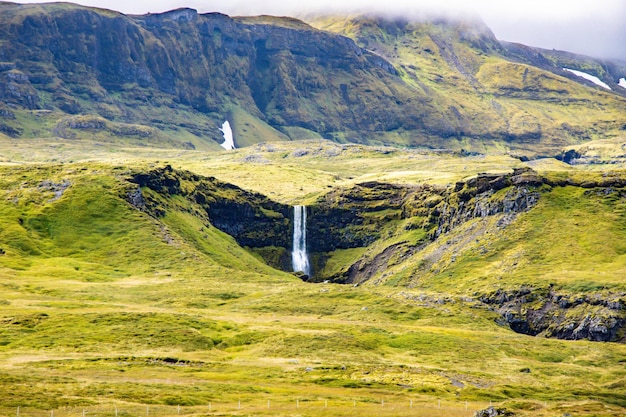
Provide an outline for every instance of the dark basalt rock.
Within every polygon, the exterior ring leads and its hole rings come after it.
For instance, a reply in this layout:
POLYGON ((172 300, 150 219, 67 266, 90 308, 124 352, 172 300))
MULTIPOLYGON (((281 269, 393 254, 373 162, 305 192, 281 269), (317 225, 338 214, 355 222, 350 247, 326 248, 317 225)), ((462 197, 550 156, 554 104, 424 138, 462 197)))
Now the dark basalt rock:
POLYGON ((514 291, 508 291, 498 290, 491 294, 480 297, 481 301, 493 307, 501 316, 500 323, 508 326, 516 332, 533 336, 540 335, 570 340, 579 340, 584 339, 592 341, 615 342, 626 342, 626 312, 623 307, 626 302, 626 294, 600 294, 572 295, 558 294, 551 289, 545 290, 522 287, 514 291))
MULTIPOLYGON (((154 191, 165 197, 177 195, 185 198, 190 202, 198 205, 206 212, 208 220, 213 226, 234 237, 241 246, 252 248, 279 247, 291 249, 291 207, 274 202, 258 193, 252 193, 230 184, 222 182, 210 177, 204 177, 182 171, 174 170, 170 165, 166 167, 133 175, 131 182, 154 191)), ((128 199, 135 207, 142 208, 156 217, 164 216, 163 208, 143 194, 139 197, 136 189, 128 193, 128 199)))
POLYGON ((147 187, 155 191, 162 193, 166 193, 172 195, 181 193, 180 184, 180 179, 174 171, 171 166, 168 165, 162 169, 151 171, 147 173, 140 173, 133 176, 132 181, 142 187, 147 187))
POLYGON ((515 415, 514 413, 506 409, 502 408, 498 408, 491 406, 487 408, 476 412, 475 411, 474 417, 494 417, 505 416, 514 417, 515 415))
POLYGON ((573 165, 578 158, 579 160, 582 156, 582 154, 581 154, 575 150, 571 149, 572 150, 565 151, 555 157, 556 159, 571 165, 573 165))

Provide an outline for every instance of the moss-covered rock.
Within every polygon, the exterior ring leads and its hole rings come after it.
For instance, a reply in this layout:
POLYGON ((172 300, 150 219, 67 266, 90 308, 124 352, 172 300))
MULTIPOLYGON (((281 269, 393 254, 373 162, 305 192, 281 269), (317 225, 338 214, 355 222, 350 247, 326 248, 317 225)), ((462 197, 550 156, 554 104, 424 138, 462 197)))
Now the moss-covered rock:
MULTIPOLYGON (((159 194, 166 203, 177 204, 173 197, 180 196, 203 211, 211 225, 232 236, 241 246, 258 249, 257 253, 264 257, 271 265, 284 267, 284 252, 291 249, 291 232, 290 207, 272 201, 257 193, 251 193, 233 185, 222 182, 210 177, 203 177, 188 172, 175 170, 170 166, 152 170, 153 171, 136 173, 130 179, 140 187, 145 187, 159 194)), ((167 210, 162 207, 162 202, 155 199, 144 198, 139 199, 135 191, 128 198, 135 202, 141 201, 146 211, 156 217, 164 216, 167 210)))
POLYGON ((551 288, 545 289, 526 287, 522 287, 516 290, 510 291, 498 290, 491 294, 481 297, 481 301, 493 306, 501 316, 501 323, 507 325, 516 332, 535 336, 540 335, 562 339, 600 341, 606 342, 625 341, 626 337, 624 330, 626 326, 626 294, 620 293, 603 293, 573 294, 561 293, 551 288))

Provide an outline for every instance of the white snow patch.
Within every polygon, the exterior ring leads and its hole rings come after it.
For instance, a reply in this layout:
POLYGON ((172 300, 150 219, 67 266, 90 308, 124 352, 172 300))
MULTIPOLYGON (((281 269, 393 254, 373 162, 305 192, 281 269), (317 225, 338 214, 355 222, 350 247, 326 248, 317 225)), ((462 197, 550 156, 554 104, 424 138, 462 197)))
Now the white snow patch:
POLYGON ((578 76, 590 81, 599 86, 609 90, 612 90, 609 85, 600 80, 598 77, 592 75, 581 71, 565 68, 563 68, 563 70, 568 71, 578 76))
POLYGON ((626 78, 621 78, 619 81, 618 85, 621 86, 621 87, 626 89, 626 78))
POLYGON ((221 145, 224 149, 228 150, 232 150, 236 148, 234 143, 234 139, 232 130, 229 122, 225 121, 222 126, 219 130, 223 133, 224 141, 221 145))

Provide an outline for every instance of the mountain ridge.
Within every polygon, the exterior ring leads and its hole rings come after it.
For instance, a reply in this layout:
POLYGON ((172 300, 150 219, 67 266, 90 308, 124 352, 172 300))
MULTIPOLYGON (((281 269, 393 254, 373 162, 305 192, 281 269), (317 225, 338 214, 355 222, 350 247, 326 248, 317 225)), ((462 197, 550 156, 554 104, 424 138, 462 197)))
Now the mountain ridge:
MULTIPOLYGON (((626 119, 623 110, 626 99, 617 94, 584 87, 573 75, 562 72, 550 77, 531 65, 532 59, 517 65, 503 58, 507 51, 486 27, 441 20, 423 23, 376 20, 369 30, 355 20, 343 20, 321 30, 293 18, 261 17, 230 17, 216 13, 199 14, 191 8, 138 16, 62 3, 32 6, 3 3, 0 60, 1 133, 14 137, 96 137, 107 144, 123 142, 152 146, 152 136, 163 146, 189 146, 217 150, 221 137, 219 126, 228 119, 240 146, 266 141, 322 137, 340 142, 477 150, 506 149, 531 154, 557 154, 564 145, 620 134, 626 119), (63 130, 68 116, 100 117, 114 123, 146 126, 155 130, 149 135, 127 135, 92 124, 63 130), (358 36, 350 40, 349 27, 380 32, 378 50, 370 53, 358 36)), ((615 64, 613 74, 621 75, 621 67, 615 64)))

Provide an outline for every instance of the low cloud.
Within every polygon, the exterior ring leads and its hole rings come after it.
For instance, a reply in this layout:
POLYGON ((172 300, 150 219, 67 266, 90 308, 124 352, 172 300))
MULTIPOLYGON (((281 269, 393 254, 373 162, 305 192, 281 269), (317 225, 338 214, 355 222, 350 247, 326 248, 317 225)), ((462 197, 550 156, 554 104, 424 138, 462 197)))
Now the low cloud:
MULTIPOLYGON (((622 0, 536 0, 515 1, 471 0, 382 0, 316 0, 295 3, 282 0, 216 0, 209 2, 201 0, 139 0, 132 2, 117 0, 82 0, 81 4, 106 8, 132 14, 155 13, 182 7, 190 7, 202 12, 220 12, 231 15, 255 15, 262 14, 285 15, 302 15, 308 13, 326 13, 375 12, 417 17, 427 14, 446 14, 479 16, 494 32, 499 39, 551 49, 559 49, 601 57, 612 57, 626 60, 626 2, 622 0)), ((42 3, 49 0, 35 0, 42 3)))

